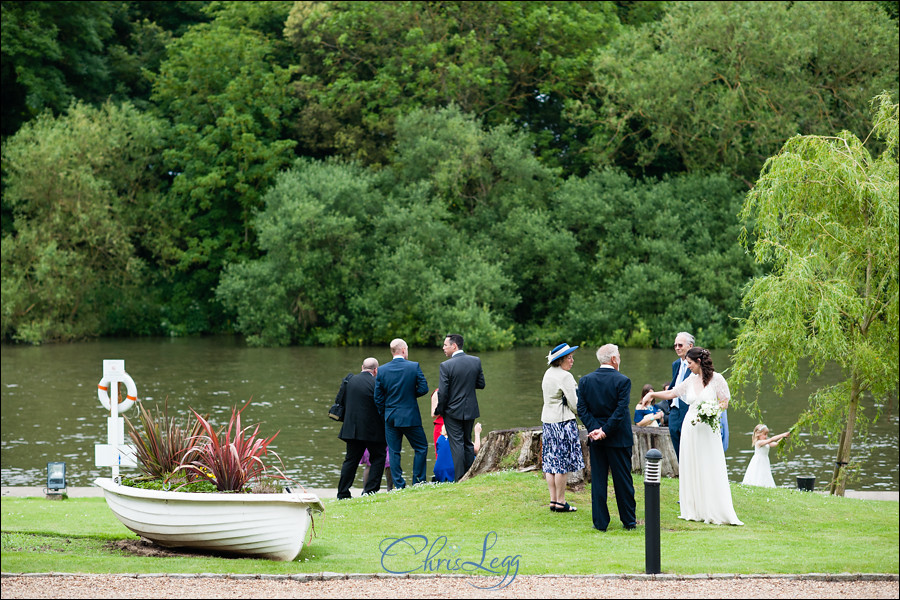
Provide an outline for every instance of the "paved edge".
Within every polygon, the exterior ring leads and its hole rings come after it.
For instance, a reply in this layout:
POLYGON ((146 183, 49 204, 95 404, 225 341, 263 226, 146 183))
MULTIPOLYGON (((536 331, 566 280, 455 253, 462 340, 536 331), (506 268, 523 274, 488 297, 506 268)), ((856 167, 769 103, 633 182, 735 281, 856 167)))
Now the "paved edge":
MULTIPOLYGON (((156 578, 188 579, 195 578, 205 579, 264 580, 325 581, 379 579, 391 580, 422 579, 472 578, 472 575, 454 574, 401 574, 379 573, 374 574, 321 572, 317 573, 284 575, 264 574, 165 573, 98 574, 70 573, 11 573, 1 572, 0 578, 15 577, 114 577, 139 579, 156 578)), ((663 574, 617 574, 571 575, 560 574, 546 575, 527 575, 530 577, 552 579, 564 578, 610 580, 666 581, 748 580, 753 579, 837 582, 888 581, 900 581, 898 574, 882 573, 848 573, 768 574, 705 574, 685 575, 663 574)))

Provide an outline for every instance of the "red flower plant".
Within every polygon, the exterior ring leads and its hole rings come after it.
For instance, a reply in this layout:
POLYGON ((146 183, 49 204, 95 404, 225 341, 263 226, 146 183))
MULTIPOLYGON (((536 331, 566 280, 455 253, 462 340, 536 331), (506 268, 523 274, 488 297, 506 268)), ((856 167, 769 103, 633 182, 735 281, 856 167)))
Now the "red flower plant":
MULTIPOLYGON (((280 431, 269 438, 258 437, 259 425, 241 428, 241 414, 251 402, 252 398, 239 410, 233 407, 231 418, 227 427, 217 433, 208 421, 191 408, 205 434, 197 436, 195 445, 185 457, 183 464, 179 467, 207 478, 214 482, 219 491, 244 491, 251 481, 257 480, 264 476, 275 479, 288 479, 279 468, 267 466, 261 458, 269 453, 268 446, 277 436, 280 431), (276 470, 277 475, 268 474, 270 469, 276 470)), ((271 454, 281 463, 280 457, 272 450, 271 454)))

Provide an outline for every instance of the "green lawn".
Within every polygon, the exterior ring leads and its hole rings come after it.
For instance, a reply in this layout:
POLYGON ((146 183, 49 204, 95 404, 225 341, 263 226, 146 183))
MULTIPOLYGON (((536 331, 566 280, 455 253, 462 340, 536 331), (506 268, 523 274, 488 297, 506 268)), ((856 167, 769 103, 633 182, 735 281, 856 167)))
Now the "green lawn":
MULTIPOLYGON (((137 558, 105 547, 110 540, 137 537, 118 522, 101 498, 48 501, 42 498, 2 498, 2 571, 9 572, 148 573, 376 573, 408 571, 414 573, 489 573, 474 564, 518 574, 644 573, 645 561, 643 480, 635 477, 639 525, 635 531, 625 532, 615 517, 616 509, 610 492, 610 507, 615 519, 606 534, 591 529, 589 490, 567 494, 567 500, 580 508, 577 513, 562 514, 549 512, 547 489, 540 475, 507 472, 480 476, 464 483, 433 485, 340 502, 326 501, 326 513, 315 516, 315 536, 296 561, 284 563, 263 560, 204 557, 137 558), (389 547, 391 541, 419 535, 389 547)), ((788 489, 766 489, 732 485, 735 508, 745 527, 707 525, 677 519, 678 480, 664 479, 661 485, 661 563, 663 572, 682 574, 723 573, 898 573, 898 503, 842 498, 788 489)))

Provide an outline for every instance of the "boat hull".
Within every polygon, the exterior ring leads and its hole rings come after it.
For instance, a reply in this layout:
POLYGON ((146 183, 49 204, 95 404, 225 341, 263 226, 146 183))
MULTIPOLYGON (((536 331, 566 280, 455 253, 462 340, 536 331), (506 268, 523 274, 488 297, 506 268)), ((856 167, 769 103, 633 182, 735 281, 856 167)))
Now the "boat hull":
POLYGON ((108 478, 98 478, 93 483, 103 490, 108 506, 119 520, 133 532, 162 546, 241 555, 289 562, 299 555, 312 521, 312 511, 320 512, 325 509, 316 494, 302 493, 262 494, 197 493, 148 490, 119 485, 108 478))

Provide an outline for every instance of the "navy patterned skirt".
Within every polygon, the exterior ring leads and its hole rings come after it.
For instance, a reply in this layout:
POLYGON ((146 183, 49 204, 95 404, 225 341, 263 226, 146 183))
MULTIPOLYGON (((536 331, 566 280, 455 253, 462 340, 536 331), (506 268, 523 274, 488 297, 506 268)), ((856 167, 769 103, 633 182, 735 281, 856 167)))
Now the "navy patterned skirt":
POLYGON ((557 423, 543 423, 542 438, 542 459, 543 465, 542 469, 544 473, 563 474, 578 471, 585 468, 576 419, 557 423))

